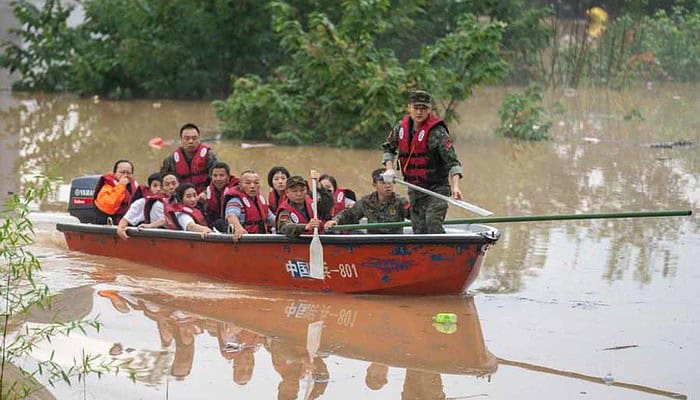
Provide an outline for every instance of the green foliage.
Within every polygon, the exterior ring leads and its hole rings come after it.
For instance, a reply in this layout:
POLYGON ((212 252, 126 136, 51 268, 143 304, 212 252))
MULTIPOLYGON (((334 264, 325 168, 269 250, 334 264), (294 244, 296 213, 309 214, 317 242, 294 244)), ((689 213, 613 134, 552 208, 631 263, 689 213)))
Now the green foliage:
POLYGON ((531 85, 523 91, 509 94, 504 99, 499 114, 501 121, 501 126, 496 130, 497 134, 512 138, 523 140, 532 140, 536 141, 548 139, 547 133, 551 125, 551 121, 545 121, 545 111, 540 104, 542 101, 542 91, 540 87, 536 85, 531 85))
POLYGON ((42 268, 40 262, 27 246, 33 245, 34 227, 29 217, 31 204, 45 198, 52 189, 52 182, 47 179, 41 179, 33 184, 29 184, 24 196, 14 195, 5 206, 7 208, 0 213, 0 308, 2 308, 2 318, 0 370, 0 399, 20 399, 30 397, 43 387, 38 381, 39 377, 52 386, 59 382, 70 384, 75 378, 79 381, 89 374, 101 374, 123 368, 130 370, 129 365, 113 360, 106 360, 96 356, 83 353, 80 359, 74 360, 74 364, 66 369, 52 359, 38 361, 33 372, 18 366, 27 363, 30 356, 40 343, 59 335, 67 335, 76 330, 85 333, 87 328, 99 330, 102 324, 95 318, 37 326, 24 324, 26 318, 31 309, 50 307, 50 292, 46 286, 38 282, 36 273, 42 268), (11 376, 10 371, 19 371, 11 376))
POLYGON ((697 80, 700 76, 700 9, 693 12, 687 12, 684 8, 676 7, 670 12, 660 11, 644 21, 644 35, 641 41, 641 51, 651 51, 656 59, 652 63, 658 62, 659 67, 674 80, 685 81, 697 80))
POLYGON ((335 23, 326 14, 317 12, 308 15, 305 28, 294 8, 283 2, 273 2, 270 7, 274 29, 290 64, 278 67, 268 79, 252 76, 234 79, 233 92, 227 100, 214 103, 218 117, 225 125, 224 134, 231 137, 294 143, 323 143, 333 146, 374 146, 384 139, 383 126, 398 119, 406 105, 408 92, 416 87, 430 90, 434 96, 445 100, 445 118, 453 117, 455 103, 467 97, 475 85, 494 81, 505 74, 506 66, 500 56, 499 45, 502 28, 501 24, 481 24, 472 16, 464 16, 454 31, 426 48, 418 59, 409 60, 404 68, 392 50, 377 46, 375 36, 390 29, 391 2, 387 0, 375 0, 363 2, 347 1, 342 3, 342 17, 335 23))
POLYGON ((102 94, 112 97, 184 97, 195 98, 220 96, 226 94, 229 75, 245 72, 263 73, 276 62, 277 54, 272 34, 268 32, 269 18, 265 13, 264 5, 255 1, 211 0, 87 0, 82 3, 85 14, 84 22, 73 28, 67 26, 66 21, 71 9, 63 6, 59 0, 48 0, 41 9, 26 0, 19 0, 15 5, 15 14, 24 28, 16 31, 28 49, 5 43, 5 53, 0 60, 0 64, 22 75, 18 87, 39 90, 73 91, 82 94, 102 94))
POLYGON ((24 28, 12 30, 26 46, 25 48, 8 43, 0 43, 0 66, 21 74, 21 79, 16 86, 21 89, 36 90, 71 90, 71 60, 73 56, 72 51, 75 40, 75 31, 67 26, 67 21, 73 7, 64 7, 59 0, 46 0, 41 9, 26 0, 17 0, 14 6, 15 15, 24 28))

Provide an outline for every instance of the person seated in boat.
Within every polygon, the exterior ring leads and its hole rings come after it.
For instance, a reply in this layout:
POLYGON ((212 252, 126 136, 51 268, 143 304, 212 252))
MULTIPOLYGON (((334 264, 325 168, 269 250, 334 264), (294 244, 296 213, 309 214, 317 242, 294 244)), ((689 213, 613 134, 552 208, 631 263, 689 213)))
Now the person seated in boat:
MULTIPOLYGON (((313 200, 308 194, 309 191, 307 183, 302 176, 292 176, 287 180, 286 201, 280 205, 277 211, 277 232, 292 237, 297 237, 303 233, 309 234, 312 233, 314 228, 323 229, 322 220, 329 219, 332 206, 332 200, 330 192, 317 186, 317 191, 319 195, 318 208, 318 218, 314 218, 312 207, 313 200)), ((317 171, 311 171, 311 178, 317 180, 320 176, 317 171)))
POLYGON ((338 187, 336 178, 328 174, 324 174, 319 177, 319 182, 321 185, 332 193, 334 203, 332 211, 332 216, 336 215, 343 210, 353 206, 357 200, 355 192, 346 188, 338 187))
POLYGON ((95 221, 98 224, 105 225, 110 222, 117 224, 127 211, 131 203, 132 197, 136 190, 137 184, 134 180, 134 166, 130 161, 122 159, 115 162, 112 172, 102 175, 99 180, 95 188, 93 198, 96 216, 95 221))
POLYGON ((194 185, 190 183, 180 183, 175 192, 176 204, 166 204, 165 209, 165 216, 166 224, 167 229, 199 232, 205 235, 213 231, 207 225, 206 220, 203 214, 197 207, 197 193, 194 185))
POLYGON ((289 170, 282 166, 274 166, 269 171, 267 177, 267 182, 271 189, 268 196, 268 204, 272 212, 276 213, 279 204, 285 201, 285 193, 287 180, 290 176, 289 170))
POLYGON ((228 224, 232 229, 232 233, 234 240, 239 240, 245 233, 257 233, 262 234, 271 233, 271 228, 275 222, 275 215, 270 211, 266 199, 260 192, 260 177, 258 173, 252 170, 247 170, 241 173, 239 185, 235 187, 230 187, 225 190, 224 195, 225 210, 224 215, 228 224))
POLYGON ((230 173, 230 167, 225 162, 216 162, 213 166, 211 172, 211 182, 205 191, 199 194, 199 202, 204 205, 204 213, 209 226, 221 232, 225 232, 227 224, 222 216, 224 211, 224 193, 227 188, 237 187, 239 179, 230 173))
POLYGON ((211 182, 210 174, 217 159, 212 150, 208 146, 201 144, 199 127, 192 123, 187 123, 180 128, 180 134, 181 146, 163 160, 161 169, 161 173, 175 173, 180 183, 191 183, 195 186, 197 193, 203 192, 211 182))
MULTIPOLYGON (((380 168, 372 171, 372 185, 375 191, 363 197, 350 208, 345 209, 324 224, 325 230, 337 224, 357 224, 363 218, 367 218, 367 223, 403 222, 405 218, 410 218, 410 204, 408 200, 394 191, 394 182, 388 183, 384 181, 382 175, 386 170, 386 168, 380 168)), ((368 229, 368 233, 377 234, 399 234, 403 232, 403 228, 398 227, 394 228, 374 229, 368 229)))
POLYGON ((177 177, 171 173, 164 174, 164 176, 158 173, 149 176, 149 189, 153 194, 134 201, 125 215, 120 221, 117 228, 117 235, 124 240, 128 239, 127 230, 127 226, 137 226, 140 228, 157 228, 165 226, 164 204, 172 198, 178 185, 177 177), (163 185, 156 188, 152 183, 157 183, 163 185))

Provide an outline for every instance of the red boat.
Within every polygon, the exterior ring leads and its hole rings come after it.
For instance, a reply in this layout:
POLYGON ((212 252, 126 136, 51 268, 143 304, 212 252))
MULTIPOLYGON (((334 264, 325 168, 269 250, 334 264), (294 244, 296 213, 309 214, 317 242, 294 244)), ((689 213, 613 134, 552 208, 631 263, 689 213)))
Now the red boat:
POLYGON ((308 262, 311 236, 290 239, 282 235, 245 235, 240 242, 233 242, 232 236, 218 233, 203 237, 197 233, 156 229, 139 230, 129 227, 129 240, 117 238, 115 227, 89 224, 57 224, 57 229, 64 233, 69 249, 86 253, 129 260, 169 269, 198 274, 235 283, 326 292, 416 295, 456 294, 464 292, 478 275, 488 248, 499 239, 500 234, 497 229, 480 225, 470 225, 467 232, 432 235, 361 235, 321 235, 324 255, 325 279, 311 279, 308 262))

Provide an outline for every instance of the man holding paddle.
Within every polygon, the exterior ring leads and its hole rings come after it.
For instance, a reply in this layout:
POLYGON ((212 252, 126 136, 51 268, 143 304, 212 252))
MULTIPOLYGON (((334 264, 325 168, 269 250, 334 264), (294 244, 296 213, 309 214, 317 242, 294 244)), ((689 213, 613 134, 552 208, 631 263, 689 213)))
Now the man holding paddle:
POLYGON ((457 158, 447 127, 443 120, 432 113, 432 98, 428 92, 417 90, 410 93, 407 115, 393 128, 383 146, 384 153, 382 162, 388 170, 386 175, 388 179, 392 180, 395 159, 397 154, 400 169, 406 182, 438 195, 433 195, 412 189, 408 192, 411 205, 411 219, 413 232, 418 234, 433 233, 444 233, 443 222, 446 216, 448 205, 446 201, 438 198, 439 195, 451 197, 456 200, 462 200, 462 194, 459 187, 462 171, 461 163, 457 158))

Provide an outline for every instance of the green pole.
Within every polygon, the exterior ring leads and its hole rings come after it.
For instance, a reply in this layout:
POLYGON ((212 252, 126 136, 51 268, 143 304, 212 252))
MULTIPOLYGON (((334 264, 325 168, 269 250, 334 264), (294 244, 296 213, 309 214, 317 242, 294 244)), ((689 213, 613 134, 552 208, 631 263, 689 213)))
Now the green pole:
MULTIPOLYGON (((605 219, 622 218, 662 217, 677 216, 687 216, 692 215, 692 210, 663 210, 661 211, 637 211, 581 214, 564 214, 542 215, 520 216, 487 217, 464 219, 453 219, 444 221, 443 225, 466 224, 500 223, 515 222, 552 221, 563 220, 605 219)), ((377 223, 342 225, 336 225, 328 229, 331 230, 379 229, 411 226, 411 222, 389 222, 387 223, 377 223)))

